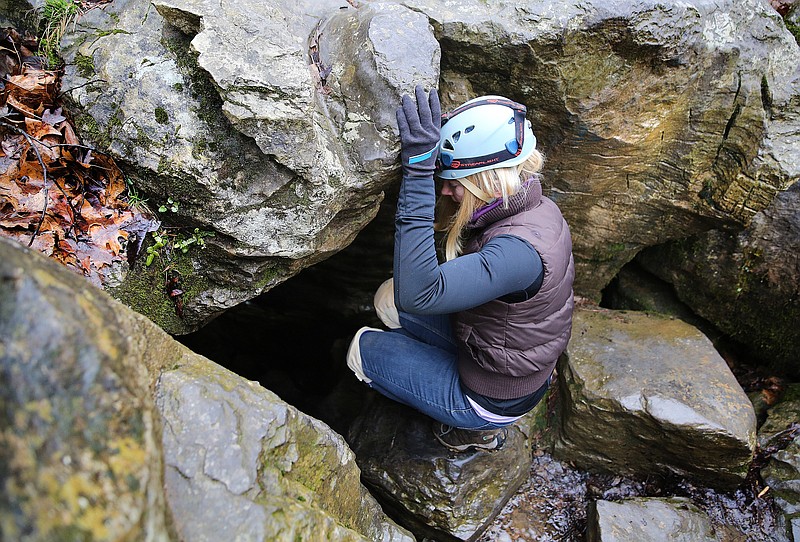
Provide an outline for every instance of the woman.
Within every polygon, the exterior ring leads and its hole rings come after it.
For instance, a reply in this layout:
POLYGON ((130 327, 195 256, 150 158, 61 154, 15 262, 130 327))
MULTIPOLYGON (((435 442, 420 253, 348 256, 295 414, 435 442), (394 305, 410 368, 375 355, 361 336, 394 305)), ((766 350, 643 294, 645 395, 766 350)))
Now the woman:
POLYGON ((360 379, 387 397, 415 408, 433 418, 435 437, 451 450, 498 450, 506 440, 506 427, 533 408, 546 392, 557 360, 569 341, 573 306, 572 284, 574 275, 569 229, 556 204, 543 196, 538 174, 543 162, 523 106, 500 96, 488 96, 471 100, 442 118, 437 92, 416 88, 415 99, 404 95, 396 116, 400 132, 403 178, 396 213, 394 277, 381 286, 375 296, 376 311, 390 331, 362 327, 355 335, 348 352, 348 365, 360 379), (446 263, 438 263, 434 242, 435 173, 442 181, 437 227, 445 231, 446 263))

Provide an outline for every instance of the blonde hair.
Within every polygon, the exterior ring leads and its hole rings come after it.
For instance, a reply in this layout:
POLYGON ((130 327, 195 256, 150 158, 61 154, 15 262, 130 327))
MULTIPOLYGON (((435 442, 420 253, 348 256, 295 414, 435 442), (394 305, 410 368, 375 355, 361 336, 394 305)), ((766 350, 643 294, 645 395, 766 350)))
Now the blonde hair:
MULTIPOLYGON (((486 170, 467 176, 466 179, 474 184, 484 192, 493 197, 502 197, 504 208, 508 208, 508 198, 517 193, 525 181, 531 177, 538 176, 544 162, 543 154, 534 149, 531 155, 519 165, 486 170)), ((465 189, 461 203, 454 202, 450 197, 440 197, 437 203, 437 218, 434 226, 436 230, 446 232, 445 241, 445 256, 448 261, 457 257, 463 252, 463 239, 462 235, 466 226, 476 211, 486 203, 465 189)))

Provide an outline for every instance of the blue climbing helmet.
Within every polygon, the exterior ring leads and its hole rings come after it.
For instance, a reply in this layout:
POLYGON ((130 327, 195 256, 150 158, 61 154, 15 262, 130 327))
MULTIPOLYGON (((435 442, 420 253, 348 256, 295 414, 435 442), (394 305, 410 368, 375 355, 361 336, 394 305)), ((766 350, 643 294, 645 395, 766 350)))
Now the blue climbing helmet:
POLYGON ((500 167, 510 167, 524 162, 535 149, 536 139, 532 131, 531 124, 526 118, 526 106, 500 96, 488 95, 470 100, 449 113, 443 115, 436 175, 444 179, 460 179, 478 172, 500 167))

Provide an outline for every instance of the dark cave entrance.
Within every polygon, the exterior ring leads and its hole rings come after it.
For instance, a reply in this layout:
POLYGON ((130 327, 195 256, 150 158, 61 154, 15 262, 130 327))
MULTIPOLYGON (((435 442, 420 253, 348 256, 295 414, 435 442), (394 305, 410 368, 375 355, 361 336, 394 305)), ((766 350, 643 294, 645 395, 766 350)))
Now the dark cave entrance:
POLYGON ((302 271, 297 275, 258 297, 232 308, 196 332, 176 338, 188 347, 247 379, 254 380, 300 410, 327 423, 341 434, 346 434, 347 426, 357 411, 353 411, 358 397, 371 391, 357 381, 345 364, 345 354, 352 336, 363 325, 380 326, 372 306, 372 298, 379 285, 391 275, 392 266, 395 199, 387 195, 376 217, 357 237, 350 246, 328 259, 302 271))

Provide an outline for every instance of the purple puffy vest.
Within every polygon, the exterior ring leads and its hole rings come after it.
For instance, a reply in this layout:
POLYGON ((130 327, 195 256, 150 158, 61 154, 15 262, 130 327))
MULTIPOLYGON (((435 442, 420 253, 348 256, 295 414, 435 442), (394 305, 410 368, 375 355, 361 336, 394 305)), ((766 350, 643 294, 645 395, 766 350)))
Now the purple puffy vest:
POLYGON ((539 389, 552 372, 559 356, 565 349, 570 338, 574 303, 572 287, 574 276, 574 266, 569 228, 556 204, 542 195, 540 182, 532 180, 523 198, 522 210, 509 216, 502 216, 476 232, 466 245, 464 253, 475 252, 492 237, 502 234, 511 234, 527 240, 541 256, 544 268, 543 282, 538 293, 532 299, 511 304, 496 300, 456 314, 454 318, 454 332, 459 344, 459 373, 464 384, 473 391, 496 399, 511 399, 525 396, 539 389))

